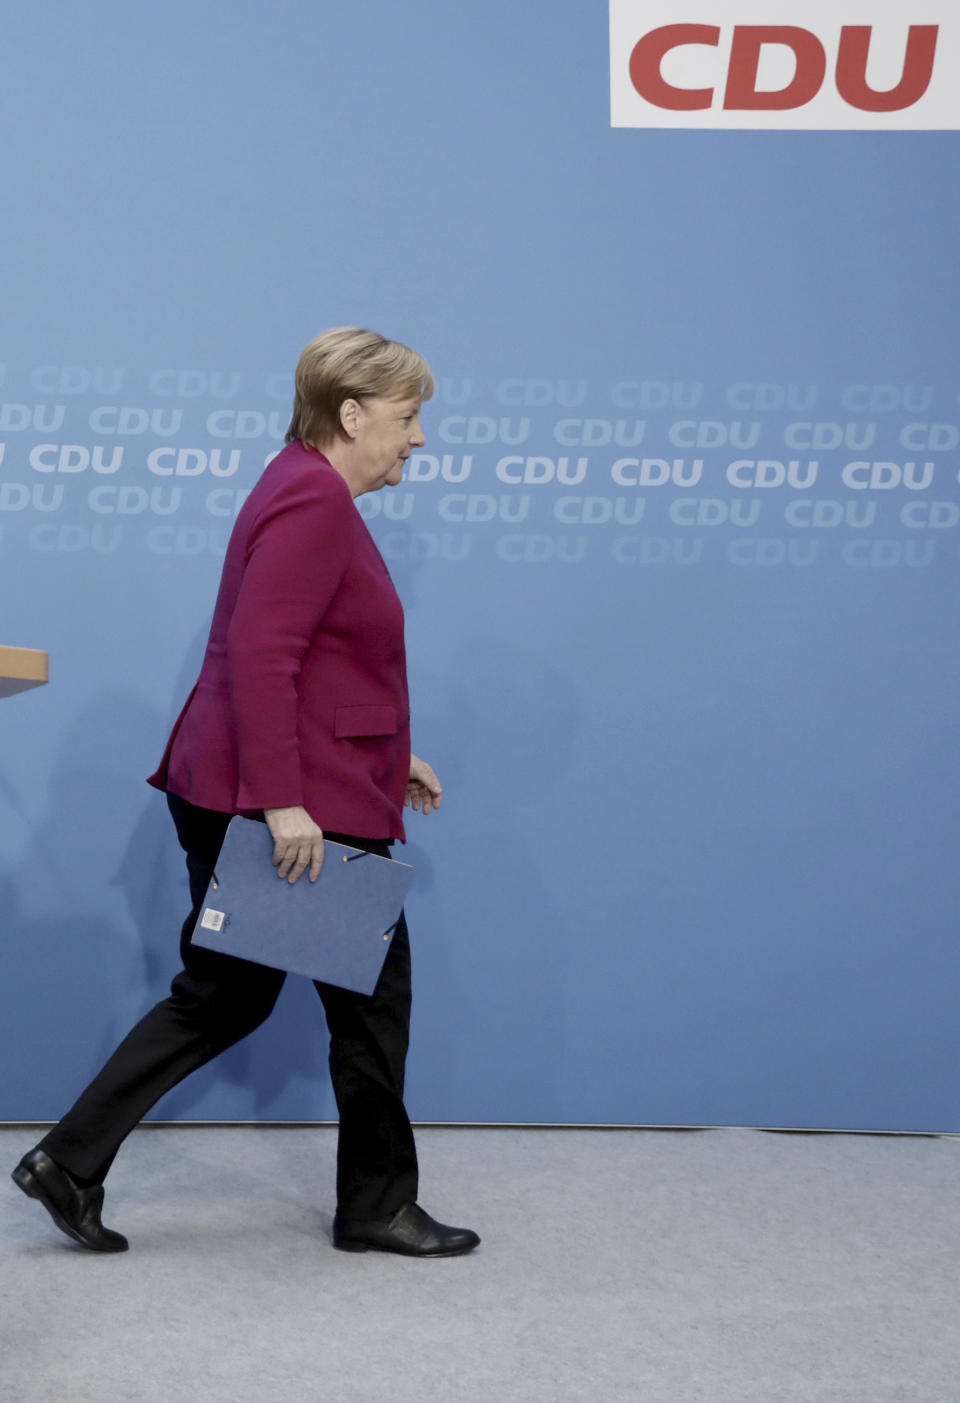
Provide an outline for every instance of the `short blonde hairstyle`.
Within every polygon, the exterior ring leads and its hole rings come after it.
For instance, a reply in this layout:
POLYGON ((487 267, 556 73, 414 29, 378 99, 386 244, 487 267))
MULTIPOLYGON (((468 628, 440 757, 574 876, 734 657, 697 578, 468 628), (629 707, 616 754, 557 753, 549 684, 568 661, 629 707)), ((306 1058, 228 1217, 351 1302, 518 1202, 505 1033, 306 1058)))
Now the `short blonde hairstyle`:
POLYGON ((340 408, 350 398, 360 401, 375 396, 431 398, 435 388, 435 380, 425 359, 411 348, 360 327, 341 327, 324 332, 306 346, 300 356, 296 369, 293 414, 286 436, 287 443, 297 440, 320 447, 332 443, 340 428, 340 408))

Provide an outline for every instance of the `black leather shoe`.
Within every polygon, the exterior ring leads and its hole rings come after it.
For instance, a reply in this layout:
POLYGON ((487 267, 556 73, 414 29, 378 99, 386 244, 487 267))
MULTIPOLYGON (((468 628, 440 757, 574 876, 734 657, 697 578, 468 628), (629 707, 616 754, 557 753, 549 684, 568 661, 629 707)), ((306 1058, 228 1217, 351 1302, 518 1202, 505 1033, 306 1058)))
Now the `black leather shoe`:
POLYGON ((47 1210, 57 1226, 72 1239, 93 1250, 104 1252, 127 1251, 129 1244, 125 1236, 102 1226, 101 1219, 104 1191, 102 1185, 80 1187, 66 1170, 60 1167, 43 1150, 35 1149, 24 1156, 12 1173, 13 1180, 29 1197, 39 1200, 47 1210))
POLYGON ((407 1204, 386 1220, 362 1221, 344 1218, 337 1214, 333 1223, 333 1245, 340 1250, 362 1252, 371 1249, 421 1257, 448 1256, 469 1252, 480 1243, 479 1235, 468 1229, 450 1227, 433 1220, 418 1204, 407 1204))

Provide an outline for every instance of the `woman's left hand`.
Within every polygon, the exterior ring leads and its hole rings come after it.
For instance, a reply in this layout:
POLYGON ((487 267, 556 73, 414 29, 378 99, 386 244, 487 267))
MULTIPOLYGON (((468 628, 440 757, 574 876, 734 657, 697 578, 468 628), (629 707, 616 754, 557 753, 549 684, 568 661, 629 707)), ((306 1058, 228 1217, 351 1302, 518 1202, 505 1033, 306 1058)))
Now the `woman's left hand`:
POLYGON ((404 805, 427 814, 440 807, 442 800, 442 788, 431 766, 411 753, 409 776, 404 805))

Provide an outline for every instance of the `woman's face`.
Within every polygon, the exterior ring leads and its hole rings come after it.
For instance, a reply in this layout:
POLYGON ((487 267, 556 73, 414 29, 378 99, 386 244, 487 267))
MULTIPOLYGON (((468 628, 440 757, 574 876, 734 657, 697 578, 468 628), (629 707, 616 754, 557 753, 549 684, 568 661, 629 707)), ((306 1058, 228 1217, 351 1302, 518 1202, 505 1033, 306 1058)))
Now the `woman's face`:
POLYGON ((424 446, 425 438, 419 421, 420 401, 418 396, 379 396, 366 399, 358 404, 354 443, 357 483, 362 492, 374 491, 386 485, 398 485, 402 479, 404 465, 413 449, 424 446))

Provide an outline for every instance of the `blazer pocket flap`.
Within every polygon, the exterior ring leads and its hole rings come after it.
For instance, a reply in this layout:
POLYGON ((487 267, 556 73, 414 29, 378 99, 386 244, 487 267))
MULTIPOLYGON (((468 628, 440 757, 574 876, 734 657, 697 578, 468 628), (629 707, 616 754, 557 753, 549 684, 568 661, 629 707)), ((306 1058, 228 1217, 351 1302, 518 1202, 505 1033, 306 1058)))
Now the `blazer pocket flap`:
POLYGON ((387 705, 354 705, 335 708, 335 738, 362 737, 395 734, 398 729, 397 708, 387 705))

